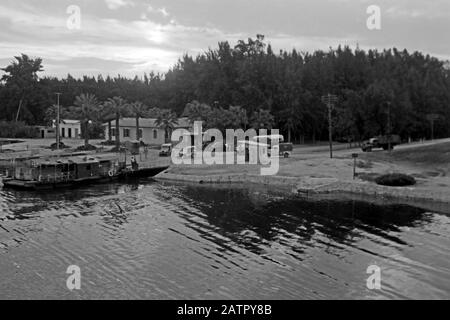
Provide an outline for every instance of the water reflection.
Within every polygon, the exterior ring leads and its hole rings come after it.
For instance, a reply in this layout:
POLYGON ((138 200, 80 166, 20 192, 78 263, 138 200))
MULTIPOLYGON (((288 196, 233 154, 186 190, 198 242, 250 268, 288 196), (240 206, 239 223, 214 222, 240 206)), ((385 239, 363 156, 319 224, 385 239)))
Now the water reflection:
POLYGON ((450 289, 449 278, 450 219, 445 215, 403 205, 382 206, 360 201, 308 200, 271 192, 258 188, 236 188, 157 183, 150 180, 135 180, 125 184, 95 185, 74 190, 64 189, 53 192, 21 192, 0 190, 0 297, 63 297, 72 298, 61 283, 65 283, 63 270, 75 261, 82 265, 89 283, 78 298, 273 298, 277 299, 304 298, 368 298, 447 297, 450 289), (384 291, 370 292, 365 286, 366 267, 374 263, 383 268, 384 291), (14 273, 16 264, 26 268, 14 273))
MULTIPOLYGON (((319 233, 323 235, 336 245, 343 243, 348 244, 357 241, 367 233, 371 233, 401 245, 408 245, 405 241, 395 236, 390 235, 390 232, 399 232, 402 227, 419 227, 429 222, 431 214, 427 214, 424 210, 403 205, 393 205, 381 207, 367 202, 351 201, 343 201, 336 205, 336 201, 326 200, 319 201, 291 198, 277 198, 271 199, 259 192, 228 189, 218 191, 213 189, 204 188, 192 187, 185 187, 183 191, 184 200, 188 201, 205 214, 206 219, 211 225, 216 227, 215 231, 250 250, 257 252, 261 251, 261 244, 276 241, 282 241, 285 235, 296 238, 299 246, 311 240, 315 233, 319 233)), ((184 217, 193 229, 196 223, 187 212, 184 217)), ((301 251, 299 247, 292 249, 301 251)))

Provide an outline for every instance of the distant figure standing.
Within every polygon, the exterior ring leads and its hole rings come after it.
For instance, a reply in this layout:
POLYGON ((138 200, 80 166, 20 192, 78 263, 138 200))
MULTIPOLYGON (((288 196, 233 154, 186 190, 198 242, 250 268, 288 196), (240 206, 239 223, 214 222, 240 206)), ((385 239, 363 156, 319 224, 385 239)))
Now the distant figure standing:
POLYGON ((131 157, 131 163, 132 169, 133 171, 137 171, 139 167, 138 163, 135 157, 133 157, 135 156, 131 157))

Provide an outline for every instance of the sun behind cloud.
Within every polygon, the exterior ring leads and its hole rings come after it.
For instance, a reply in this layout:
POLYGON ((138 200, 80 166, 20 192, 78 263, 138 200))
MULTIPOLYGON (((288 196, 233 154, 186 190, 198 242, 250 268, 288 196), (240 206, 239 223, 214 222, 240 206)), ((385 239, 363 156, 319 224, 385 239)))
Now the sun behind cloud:
POLYGON ((43 8, 32 0, 24 0, 19 2, 7 1, 0 2, 0 67, 8 64, 12 57, 21 53, 42 57, 47 66, 45 74, 60 77, 68 73, 81 75, 87 70, 90 75, 119 73, 130 76, 152 71, 165 72, 185 53, 194 55, 215 46, 221 41, 229 41, 233 45, 237 40, 252 37, 259 33, 264 35, 275 51, 296 49, 302 51, 327 50, 340 44, 364 49, 373 48, 382 49, 394 46, 411 51, 419 50, 447 60, 450 56, 450 43, 438 35, 450 28, 450 1, 437 0, 426 5, 416 0, 396 0, 395 5, 386 0, 379 1, 383 16, 383 28, 378 32, 369 32, 365 24, 367 1, 319 0, 307 2, 295 0, 274 1, 258 0, 258 7, 252 1, 222 0, 151 0, 110 0, 80 1, 82 28, 78 30, 68 30, 66 26, 67 17, 66 8, 74 2, 70 0, 49 0, 53 5, 43 8), (55 61, 65 61, 56 65, 55 61), (80 61, 87 65, 81 66, 80 61))

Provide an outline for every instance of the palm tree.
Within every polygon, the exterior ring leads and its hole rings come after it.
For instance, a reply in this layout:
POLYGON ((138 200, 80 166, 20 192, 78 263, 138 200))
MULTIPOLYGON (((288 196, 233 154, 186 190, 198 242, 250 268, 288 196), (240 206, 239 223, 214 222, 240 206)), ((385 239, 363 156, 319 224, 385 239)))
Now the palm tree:
POLYGON ((89 144, 89 122, 95 119, 98 112, 99 106, 99 102, 94 94, 81 94, 75 98, 74 106, 75 105, 77 110, 72 110, 80 115, 82 123, 82 130, 84 137, 84 143, 86 148, 89 144))
POLYGON ((153 107, 147 110, 147 116, 151 118, 158 118, 161 113, 161 109, 160 109, 157 107, 153 107))
POLYGON ((117 97, 109 98, 105 104, 111 111, 115 116, 115 134, 116 150, 120 150, 120 126, 119 121, 120 123, 120 118, 125 114, 127 110, 125 109, 128 107, 128 103, 123 98, 119 97, 115 96, 117 97))
POLYGON ((24 110, 30 113, 31 109, 27 109, 28 102, 34 100, 26 95, 31 95, 36 92, 35 87, 38 82, 38 72, 43 72, 42 60, 41 58, 31 59, 28 55, 22 54, 19 56, 15 56, 16 61, 14 61, 6 67, 1 69, 5 74, 0 78, 0 82, 5 82, 9 88, 12 88, 17 95, 19 99, 17 111, 15 118, 16 123, 18 121, 21 110, 24 110))
MULTIPOLYGON (((57 116, 57 105, 53 104, 45 110, 44 116, 44 120, 46 124, 51 126, 54 122, 57 116)), ((69 113, 60 106, 60 116, 61 118, 65 118, 70 115, 70 117, 74 117, 73 115, 69 113)))
POLYGON ((169 142, 170 140, 170 132, 176 127, 174 126, 178 124, 178 120, 177 115, 170 110, 168 109, 165 109, 161 110, 157 118, 155 123, 158 127, 162 128, 165 132, 165 142, 169 142))
POLYGON ((148 114, 148 107, 141 102, 135 102, 131 104, 130 105, 130 110, 135 117, 136 123, 136 140, 138 141, 142 138, 140 134, 140 132, 139 119, 147 116, 148 114))
POLYGON ((102 121, 103 122, 107 122, 108 124, 108 141, 111 142, 112 140, 112 121, 115 120, 115 115, 113 111, 111 109, 108 103, 103 103, 101 106, 100 114, 100 118, 102 121))

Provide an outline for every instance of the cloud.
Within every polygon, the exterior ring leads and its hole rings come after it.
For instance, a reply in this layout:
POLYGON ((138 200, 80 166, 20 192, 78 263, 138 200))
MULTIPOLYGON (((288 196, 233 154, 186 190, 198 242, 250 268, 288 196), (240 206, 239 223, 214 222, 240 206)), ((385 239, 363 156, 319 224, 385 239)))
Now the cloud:
POLYGON ((169 15, 169 14, 166 9, 166 8, 163 7, 163 8, 158 9, 158 13, 159 11, 164 17, 168 17, 169 15))
POLYGON ((156 9, 151 5, 148 5, 146 11, 150 13, 158 13, 165 17, 169 17, 170 15, 170 14, 165 7, 160 8, 156 9))
POLYGON ((152 71, 166 71, 185 53, 195 55, 217 45, 218 41, 228 41, 233 45, 237 40, 253 37, 258 33, 266 35, 266 40, 271 43, 274 51, 296 49, 300 51, 327 50, 340 44, 380 49, 395 46, 400 49, 419 50, 440 57, 449 57, 450 43, 442 40, 442 33, 450 28, 450 0, 437 0, 424 4, 418 0, 379 0, 382 11, 382 30, 373 32, 366 28, 366 9, 371 1, 321 0, 307 2, 295 0, 272 1, 266 0, 152 0, 150 5, 148 0, 130 0, 80 1, 82 24, 81 30, 69 30, 66 26, 68 16, 65 5, 69 5, 72 0, 49 0, 44 7, 31 0, 16 1, 5 0, 0 3, 0 61, 10 61, 12 57, 22 52, 34 56, 43 57, 47 75, 64 76, 68 73, 81 76, 83 72, 95 75, 99 73, 132 75, 152 71))
MULTIPOLYGON (((81 76, 83 71, 92 74, 119 73, 123 75, 132 76, 146 72, 155 71, 160 72, 167 71, 183 53, 195 54, 207 48, 216 44, 218 40, 231 38, 226 34, 215 28, 193 27, 178 24, 174 21, 164 24, 149 20, 123 20, 112 18, 100 18, 83 13, 81 30, 71 31, 66 28, 66 16, 35 12, 26 12, 9 8, 3 8, 0 4, 0 19, 0 27, 2 21, 8 21, 4 29, 0 28, 0 59, 9 59, 21 52, 34 56, 38 56, 44 58, 45 74, 52 75, 64 76, 68 73, 81 76), (94 61, 102 61, 102 63, 89 64, 89 60, 94 61), (81 66, 79 61, 84 61, 85 67, 81 66), (12 33, 16 36, 6 36, 12 33), (63 62, 57 65, 56 61, 63 62), (52 61, 50 65, 47 61, 52 61)), ((238 35, 230 37, 237 40, 238 35)))
POLYGON ((9 20, 12 25, 22 26, 26 27, 29 26, 49 28, 54 28, 64 26, 66 21, 63 17, 47 16, 44 18, 40 15, 34 11, 31 12, 0 5, 0 19, 9 20))
POLYGON ((135 5, 133 1, 129 0, 105 0, 105 2, 107 6, 110 10, 116 10, 120 8, 125 7, 133 6, 135 5))

